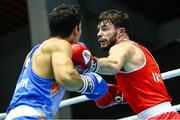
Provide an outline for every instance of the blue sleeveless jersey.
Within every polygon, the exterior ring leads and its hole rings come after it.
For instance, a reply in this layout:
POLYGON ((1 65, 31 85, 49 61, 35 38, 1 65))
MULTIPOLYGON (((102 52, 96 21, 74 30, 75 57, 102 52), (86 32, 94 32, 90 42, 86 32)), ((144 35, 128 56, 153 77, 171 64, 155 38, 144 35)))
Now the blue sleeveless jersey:
POLYGON ((16 86, 16 88, 14 92, 13 97, 7 110, 7 113, 12 109, 16 107, 17 106, 22 105, 22 104, 31 106, 36 108, 37 107, 41 109, 45 114, 47 117, 48 118, 53 118, 58 110, 59 106, 60 103, 63 97, 65 90, 57 85, 57 83, 52 80, 42 78, 35 74, 32 70, 32 59, 31 59, 34 52, 39 46, 40 45, 36 45, 31 51, 29 55, 29 57, 24 65, 18 80, 16 86))

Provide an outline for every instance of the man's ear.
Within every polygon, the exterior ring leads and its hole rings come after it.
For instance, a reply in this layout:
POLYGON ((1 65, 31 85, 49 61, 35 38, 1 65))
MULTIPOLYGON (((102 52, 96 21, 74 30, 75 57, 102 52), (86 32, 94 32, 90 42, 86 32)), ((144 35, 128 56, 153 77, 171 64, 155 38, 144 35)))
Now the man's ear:
POLYGON ((126 30, 124 27, 121 27, 117 29, 117 35, 120 36, 121 36, 125 34, 126 30))
POLYGON ((79 33, 80 29, 79 26, 75 26, 78 28, 76 28, 78 31, 79 33))
POLYGON ((80 30, 79 26, 75 26, 75 27, 72 31, 73 35, 75 35, 79 34, 80 30))

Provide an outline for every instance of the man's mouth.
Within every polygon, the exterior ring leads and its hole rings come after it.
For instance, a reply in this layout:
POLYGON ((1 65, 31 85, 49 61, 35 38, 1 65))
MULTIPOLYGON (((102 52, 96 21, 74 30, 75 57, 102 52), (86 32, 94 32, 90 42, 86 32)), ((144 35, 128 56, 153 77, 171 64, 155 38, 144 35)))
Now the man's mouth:
POLYGON ((105 43, 107 41, 104 39, 98 39, 98 42, 101 43, 105 43))

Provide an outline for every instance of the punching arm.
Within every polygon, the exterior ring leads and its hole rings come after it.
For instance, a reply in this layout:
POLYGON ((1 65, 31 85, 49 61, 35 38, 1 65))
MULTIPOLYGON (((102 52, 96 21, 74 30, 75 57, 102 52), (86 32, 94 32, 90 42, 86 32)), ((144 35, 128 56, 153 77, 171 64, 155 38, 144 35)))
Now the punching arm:
POLYGON ((98 59, 99 67, 100 65, 98 72, 99 73, 105 75, 113 75, 120 71, 121 69, 128 60, 129 57, 130 59, 129 50, 130 52, 130 48, 129 46, 125 44, 126 45, 122 44, 124 45, 116 45, 112 47, 111 48, 109 51, 109 55, 108 57, 100 58, 98 59))

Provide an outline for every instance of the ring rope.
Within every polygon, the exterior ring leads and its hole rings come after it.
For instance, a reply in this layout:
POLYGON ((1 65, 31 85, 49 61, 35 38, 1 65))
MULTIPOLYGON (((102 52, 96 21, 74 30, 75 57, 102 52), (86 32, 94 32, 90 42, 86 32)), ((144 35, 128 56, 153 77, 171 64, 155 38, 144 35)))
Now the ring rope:
MULTIPOLYGON (((69 99, 64 100, 60 103, 59 108, 60 108, 71 105, 76 104, 82 102, 88 101, 89 100, 85 95, 81 95, 81 96, 74 97, 69 99)), ((161 74, 161 75, 163 79, 164 80, 165 80, 175 77, 180 76, 180 68, 178 69, 177 69, 169 71, 162 73, 161 74)), ((6 114, 7 113, 0 113, 0 120, 4 118, 5 118, 6 114)), ((180 111, 180 104, 172 107, 175 107, 177 111, 180 111)), ((130 116, 128 120, 130 120, 130 117, 132 117, 133 120, 136 116, 131 116, 130 116)))

